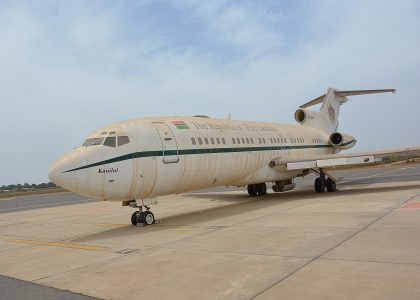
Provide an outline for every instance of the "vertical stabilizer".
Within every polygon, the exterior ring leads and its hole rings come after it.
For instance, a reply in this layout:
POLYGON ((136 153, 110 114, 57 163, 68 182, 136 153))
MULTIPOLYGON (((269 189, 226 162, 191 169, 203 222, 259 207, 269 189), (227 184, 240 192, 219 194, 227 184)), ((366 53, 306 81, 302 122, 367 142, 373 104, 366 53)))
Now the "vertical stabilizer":
POLYGON ((347 98, 338 96, 334 93, 338 90, 329 87, 325 96, 324 100, 320 109, 320 111, 327 122, 324 122, 324 128, 320 128, 329 133, 335 132, 337 130, 339 122, 338 123, 338 118, 341 104, 345 103, 347 100, 347 98))

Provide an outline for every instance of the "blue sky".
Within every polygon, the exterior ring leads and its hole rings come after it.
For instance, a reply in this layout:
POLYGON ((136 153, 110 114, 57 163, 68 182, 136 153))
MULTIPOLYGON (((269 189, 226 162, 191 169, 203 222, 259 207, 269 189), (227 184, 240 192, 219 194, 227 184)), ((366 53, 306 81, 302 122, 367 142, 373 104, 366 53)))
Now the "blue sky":
POLYGON ((396 88, 399 93, 356 97, 342 108, 339 129, 353 135, 359 140, 355 151, 420 145, 419 91, 420 73, 420 1, 230 1, 226 0, 206 1, 179 0, 169 1, 90 1, 0 1, 0 98, 1 110, 0 125, 5 134, 0 145, 0 185, 18 182, 41 182, 47 180, 47 169, 50 163, 63 153, 79 145, 88 133, 101 126, 121 120, 145 116, 206 114, 215 117, 225 117, 231 112, 232 118, 293 123, 293 113, 299 105, 322 94, 329 87, 343 89, 396 88))

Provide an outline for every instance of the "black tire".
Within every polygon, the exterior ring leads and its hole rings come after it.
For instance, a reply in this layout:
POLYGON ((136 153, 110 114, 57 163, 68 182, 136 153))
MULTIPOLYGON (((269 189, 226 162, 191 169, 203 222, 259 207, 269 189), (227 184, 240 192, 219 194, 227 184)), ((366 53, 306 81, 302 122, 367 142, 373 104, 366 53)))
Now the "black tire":
POLYGON ((136 226, 139 222, 139 218, 140 212, 136 211, 132 214, 131 219, 131 221, 132 225, 136 226))
POLYGON ((144 224, 145 224, 145 212, 140 212, 139 214, 138 221, 139 223, 144 224))
POLYGON ((148 211, 144 212, 144 220, 143 224, 147 225, 151 225, 155 223, 155 219, 154 215, 151 211, 148 211))
POLYGON ((326 187, 328 192, 336 192, 337 190, 336 186, 336 182, 333 179, 329 178, 326 181, 326 187))
POLYGON ((267 187, 265 183, 261 183, 257 185, 257 194, 261 196, 264 195, 268 194, 267 193, 267 187))
POLYGON ((325 191, 325 180, 323 180, 319 177, 315 179, 314 187, 316 192, 319 193, 321 193, 325 191))
POLYGON ((249 184, 247 187, 248 192, 249 196, 253 197, 257 196, 257 185, 253 184, 249 184))

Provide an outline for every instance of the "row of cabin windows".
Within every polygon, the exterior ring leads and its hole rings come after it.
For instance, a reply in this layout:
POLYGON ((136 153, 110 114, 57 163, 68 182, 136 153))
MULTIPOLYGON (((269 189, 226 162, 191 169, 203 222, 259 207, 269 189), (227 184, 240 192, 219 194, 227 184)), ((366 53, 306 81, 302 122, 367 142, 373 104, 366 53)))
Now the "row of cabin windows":
POLYGON ((296 138, 292 137, 291 140, 293 143, 302 143, 302 144, 306 141, 302 138, 296 138))
POLYGON ((235 144, 241 144, 241 140, 242 142, 242 144, 251 144, 249 143, 253 144, 254 143, 253 138, 232 138, 232 143, 235 144))
POLYGON ((312 138, 312 141, 315 143, 321 143, 324 141, 320 138, 312 138))
POLYGON ((226 144, 226 142, 225 138, 212 138, 214 137, 208 138, 207 137, 203 138, 199 137, 198 139, 197 137, 197 142, 195 138, 191 138, 192 144, 195 145, 198 143, 200 145, 204 144, 203 143, 207 145, 211 143, 212 144, 218 144, 218 145, 222 144, 226 144))
MULTIPOLYGON (((226 144, 225 138, 212 138, 214 137, 209 138, 205 137, 205 138, 198 137, 197 139, 193 137, 192 136, 191 141, 193 145, 214 144, 220 145, 221 144, 226 144)), ((254 144, 254 140, 255 139, 246 137, 238 138, 240 137, 234 138, 233 136, 232 140, 232 144, 254 144)), ((272 138, 274 137, 270 138, 269 139, 269 140, 271 144, 280 143, 287 143, 287 138, 279 137, 272 138)), ((293 143, 298 144, 296 143, 301 143, 301 144, 305 143, 305 139, 303 138, 299 138, 293 137, 289 139, 293 143)), ((258 143, 261 144, 266 144, 266 139, 264 138, 258 138, 258 143)), ((312 139, 313 142, 322 142, 322 140, 320 139, 312 139)), ((267 141, 268 143, 268 139, 267 137, 267 141)))

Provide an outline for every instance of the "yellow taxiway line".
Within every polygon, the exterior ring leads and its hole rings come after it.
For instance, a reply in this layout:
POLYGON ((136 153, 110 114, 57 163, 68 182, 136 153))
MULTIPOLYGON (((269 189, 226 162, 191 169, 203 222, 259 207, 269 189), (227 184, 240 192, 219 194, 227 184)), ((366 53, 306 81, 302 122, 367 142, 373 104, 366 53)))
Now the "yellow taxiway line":
POLYGON ((86 250, 101 251, 108 249, 106 247, 98 246, 91 246, 87 245, 73 244, 58 242, 35 241, 31 240, 10 240, 10 242, 37 245, 41 245, 57 247, 69 248, 86 250))

